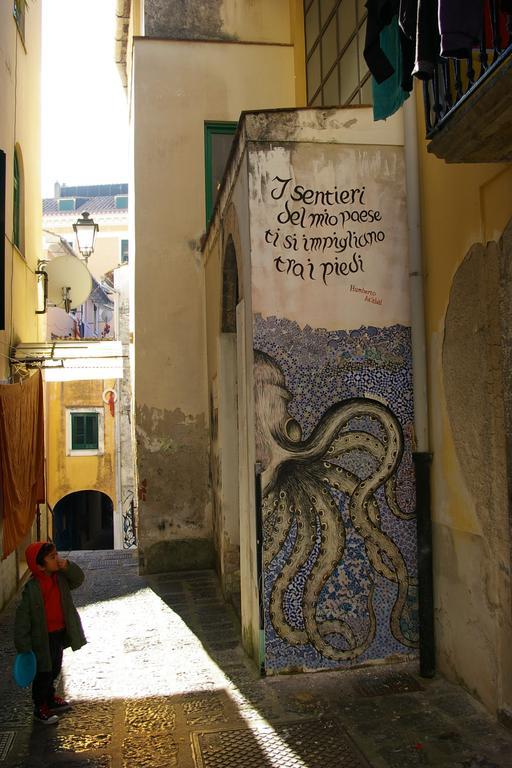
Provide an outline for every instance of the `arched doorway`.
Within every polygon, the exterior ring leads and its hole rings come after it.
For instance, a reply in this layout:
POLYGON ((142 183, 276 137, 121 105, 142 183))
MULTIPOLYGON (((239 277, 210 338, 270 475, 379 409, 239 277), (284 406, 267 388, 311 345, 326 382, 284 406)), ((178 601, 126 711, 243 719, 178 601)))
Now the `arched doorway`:
POLYGON ((86 490, 68 494, 55 505, 53 513, 54 517, 54 536, 56 547, 63 550, 98 550, 113 549, 114 545, 113 518, 113 503, 109 496, 98 491, 86 490))
POLYGON ((239 504, 239 421, 237 343, 237 306, 240 300, 240 289, 238 276, 237 253, 233 237, 229 234, 224 250, 222 266, 221 324, 219 341, 218 444, 221 458, 218 495, 220 501, 217 519, 220 569, 224 593, 239 614, 240 610, 240 527, 239 504))

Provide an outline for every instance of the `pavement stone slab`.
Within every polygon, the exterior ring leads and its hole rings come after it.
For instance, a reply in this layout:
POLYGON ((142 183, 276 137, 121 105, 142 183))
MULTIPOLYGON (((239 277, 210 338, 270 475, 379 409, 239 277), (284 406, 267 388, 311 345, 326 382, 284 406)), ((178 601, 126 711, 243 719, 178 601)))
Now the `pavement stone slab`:
POLYGON ((267 768, 417 768, 512 768, 512 734, 496 721, 466 692, 440 677, 430 680, 419 679, 415 662, 353 670, 261 678, 241 647, 239 622, 233 609, 224 603, 215 574, 209 571, 139 576, 136 551, 121 552, 68 553, 86 572, 85 584, 74 593, 89 643, 76 654, 66 651, 58 692, 73 702, 73 709, 61 715, 58 725, 45 727, 33 720, 30 691, 17 688, 10 674, 15 653, 11 642, 15 600, 0 615, 0 768, 267 768))

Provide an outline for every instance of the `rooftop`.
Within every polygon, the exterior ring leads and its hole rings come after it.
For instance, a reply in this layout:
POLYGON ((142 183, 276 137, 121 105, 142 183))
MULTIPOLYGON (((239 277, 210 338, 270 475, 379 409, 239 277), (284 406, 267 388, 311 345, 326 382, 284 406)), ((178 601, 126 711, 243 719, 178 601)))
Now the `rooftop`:
POLYGON ((127 209, 128 189, 128 184, 113 184, 78 186, 69 186, 57 184, 55 186, 55 197, 43 199, 43 216, 63 215, 63 217, 71 215, 74 217, 86 211, 92 214, 119 213, 125 213, 127 209))

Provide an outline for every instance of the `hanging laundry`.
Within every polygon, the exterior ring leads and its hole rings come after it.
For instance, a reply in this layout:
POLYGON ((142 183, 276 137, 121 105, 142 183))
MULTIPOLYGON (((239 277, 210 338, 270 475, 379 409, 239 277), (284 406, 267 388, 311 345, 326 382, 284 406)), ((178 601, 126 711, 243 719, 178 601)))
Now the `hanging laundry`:
POLYGON ((44 434, 42 377, 39 371, 22 384, 0 385, 0 490, 3 501, 3 558, 7 557, 18 545, 30 530, 35 516, 37 503, 45 501, 44 466, 44 434))
POLYGON ((416 35, 418 16, 418 0, 401 0, 399 4, 399 24, 405 35, 412 41, 416 41, 416 35))
POLYGON ((381 46, 380 32, 390 24, 393 17, 398 12, 398 0, 367 0, 366 4, 367 12, 367 21, 364 53, 364 57, 371 73, 377 82, 382 83, 394 73, 394 68, 388 57, 381 46))
POLYGON ((398 26, 398 16, 399 4, 398 0, 367 0, 366 5, 368 11, 364 55, 372 76, 372 86, 375 120, 385 119, 393 114, 404 102, 413 86, 411 73, 414 60, 414 45, 398 26))
MULTIPOLYGON (((367 0, 366 5, 368 11, 364 55, 370 71, 377 82, 381 83, 394 74, 396 62, 393 64, 383 49, 380 38, 381 31, 391 24, 392 20, 396 17, 399 9, 399 0, 367 0)), ((406 91, 411 91, 413 86, 411 75, 414 61, 414 46, 412 40, 405 35, 401 28, 399 34, 399 44, 401 51, 401 87, 406 91)), ((391 52, 391 58, 395 60, 395 54, 391 52)))
POLYGON ((470 57, 472 49, 479 46, 482 29, 482 23, 484 11, 484 0, 439 0, 439 25, 441 44, 441 56, 461 59, 470 57))
POLYGON ((380 120, 388 118, 398 110, 409 96, 410 89, 406 90, 403 87, 403 72, 402 51, 400 39, 400 31, 398 21, 398 16, 394 16, 390 24, 383 28, 379 35, 381 49, 393 67, 393 74, 381 83, 372 77, 373 110, 374 120, 380 120))
POLYGON ((418 79, 427 80, 432 78, 437 60, 440 52, 440 43, 438 19, 438 0, 401 0, 399 10, 399 22, 401 30, 414 47, 414 61, 411 71, 418 79))

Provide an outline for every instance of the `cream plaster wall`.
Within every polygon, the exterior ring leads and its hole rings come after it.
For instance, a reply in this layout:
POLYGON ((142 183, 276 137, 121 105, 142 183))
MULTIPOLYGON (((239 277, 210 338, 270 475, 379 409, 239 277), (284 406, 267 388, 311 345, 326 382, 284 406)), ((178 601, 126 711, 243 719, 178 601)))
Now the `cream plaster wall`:
POLYGON ((511 543, 508 518, 503 401, 503 375, 498 324, 500 295, 498 263, 490 252, 465 258, 473 245, 499 239, 512 215, 512 167, 501 165, 449 165, 427 153, 424 140, 420 139, 420 162, 428 351, 431 448, 434 456, 432 468, 432 500, 434 527, 434 565, 438 661, 440 670, 454 680, 461 681, 493 711, 512 703, 512 681, 510 654, 512 639, 510 568, 511 543), (450 372, 443 357, 453 346, 452 338, 458 339, 459 353, 450 372), (480 345, 482 351, 473 361, 471 352, 480 345), (463 379, 469 387, 467 397, 463 391, 463 379), (453 324, 463 322, 465 328, 457 330, 453 324), (481 258, 481 265, 471 266, 475 258, 481 258), (477 482, 476 474, 484 476, 485 482, 477 482), (458 401, 458 409, 449 403, 458 401), (461 429, 467 430, 461 441, 461 429))
POLYGON ((289 0, 261 0, 256 3, 247 2, 247 0, 223 0, 221 9, 222 27, 224 34, 231 35, 237 40, 278 43, 291 43, 290 5, 289 0))
POLYGON ((203 365, 196 352, 204 348, 203 323, 196 320, 202 316, 202 276, 199 260, 200 239, 205 227, 204 190, 204 121, 237 120, 242 110, 293 105, 293 49, 284 47, 231 45, 216 43, 170 42, 140 39, 135 41, 135 90, 134 95, 135 193, 137 197, 135 216, 136 277, 137 375, 137 398, 157 407, 167 406, 169 387, 165 371, 173 374, 173 390, 185 412, 194 413, 205 408, 204 378, 191 373, 203 365), (169 349, 175 349, 180 364, 162 355, 162 331, 167 335, 169 349), (159 334, 160 344, 147 344, 155 333, 159 334), (152 374, 157 361, 161 374, 157 381, 152 374), (157 107, 159 120, 153 119, 157 107), (177 347, 170 342, 174 336, 177 347))
POLYGON ((200 256, 200 240, 205 228, 204 187, 204 121, 237 120, 243 109, 294 105, 293 48, 285 46, 253 45, 138 39, 134 40, 134 75, 132 111, 134 138, 134 158, 135 325, 136 329, 135 380, 139 482, 145 484, 140 508, 141 540, 147 547, 179 538, 211 538, 210 492, 208 485, 208 406, 203 275, 200 256))

